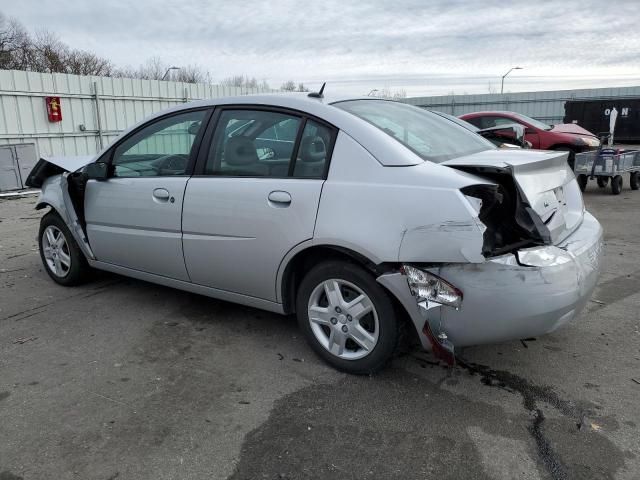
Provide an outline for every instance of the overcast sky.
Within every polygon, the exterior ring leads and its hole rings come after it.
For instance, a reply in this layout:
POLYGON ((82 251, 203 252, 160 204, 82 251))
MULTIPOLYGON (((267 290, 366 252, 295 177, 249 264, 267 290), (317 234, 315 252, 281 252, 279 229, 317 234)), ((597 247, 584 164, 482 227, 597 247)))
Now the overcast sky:
POLYGON ((404 89, 409 96, 455 93, 487 93, 490 86, 499 91, 501 75, 517 64, 525 69, 512 72, 505 82, 505 91, 512 91, 640 85, 640 0, 566 0, 554 1, 532 0, 426 0, 360 1, 336 0, 202 1, 108 0, 100 2, 84 0, 23 0, 3 3, 2 12, 19 20, 30 30, 49 29, 71 46, 94 51, 120 65, 137 66, 154 55, 173 65, 199 64, 215 81, 238 73, 266 80, 275 88, 288 79, 314 86, 326 80, 329 87, 344 93, 365 94, 373 88, 404 89))

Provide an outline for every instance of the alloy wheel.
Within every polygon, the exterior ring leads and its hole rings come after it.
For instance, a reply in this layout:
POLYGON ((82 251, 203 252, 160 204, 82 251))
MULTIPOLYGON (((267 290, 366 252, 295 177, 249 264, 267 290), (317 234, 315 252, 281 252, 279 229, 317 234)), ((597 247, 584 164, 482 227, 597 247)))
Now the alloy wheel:
POLYGON ((328 279, 316 286, 310 296, 308 304, 308 317, 312 331, 319 343, 332 354, 342 359, 349 360, 356 360, 366 357, 375 347, 378 341, 380 330, 377 311, 372 301, 364 291, 352 283, 339 279, 328 279))
POLYGON ((42 235, 42 245, 43 253, 48 269, 56 276, 62 278, 68 274, 71 267, 71 257, 68 243, 62 231, 54 225, 47 226, 42 235))

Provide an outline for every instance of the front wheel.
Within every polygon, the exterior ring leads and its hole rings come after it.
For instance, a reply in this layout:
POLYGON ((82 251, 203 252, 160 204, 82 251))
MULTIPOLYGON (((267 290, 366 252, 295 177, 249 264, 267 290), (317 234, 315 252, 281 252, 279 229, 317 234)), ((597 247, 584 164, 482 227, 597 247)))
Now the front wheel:
POLYGON ((637 172, 631 172, 630 177, 630 188, 633 190, 638 190, 640 186, 640 180, 639 182, 640 172, 635 171, 637 172))
POLYGON ((310 345, 320 357, 339 370, 355 374, 370 374, 382 369, 392 357, 397 347, 399 338, 398 325, 393 305, 387 293, 365 269, 351 263, 339 261, 329 261, 316 266, 304 277, 297 294, 296 306, 299 325, 310 345))
POLYGON ((41 259, 47 273, 56 283, 67 286, 77 285, 83 282, 87 275, 89 268, 85 257, 64 222, 58 214, 52 211, 46 214, 41 220, 39 235, 39 247, 41 259))

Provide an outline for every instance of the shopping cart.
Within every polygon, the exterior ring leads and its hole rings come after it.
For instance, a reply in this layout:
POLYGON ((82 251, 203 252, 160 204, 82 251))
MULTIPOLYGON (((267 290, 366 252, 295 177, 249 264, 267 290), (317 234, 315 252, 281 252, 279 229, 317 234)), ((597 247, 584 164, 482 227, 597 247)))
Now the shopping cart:
POLYGON ((629 184, 632 190, 637 190, 640 185, 640 151, 635 150, 627 151, 621 151, 617 149, 605 148, 600 148, 599 150, 575 154, 574 172, 581 190, 585 191, 589 179, 596 179, 597 183, 600 188, 605 188, 610 180, 611 184, 611 190, 614 195, 620 194, 623 186, 623 174, 629 173, 629 184))

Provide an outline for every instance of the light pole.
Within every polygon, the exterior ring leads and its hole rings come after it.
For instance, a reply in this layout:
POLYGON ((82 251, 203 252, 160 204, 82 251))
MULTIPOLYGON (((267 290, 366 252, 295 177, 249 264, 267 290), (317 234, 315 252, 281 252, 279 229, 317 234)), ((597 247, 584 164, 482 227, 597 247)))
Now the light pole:
POLYGON ((499 93, 503 94, 504 84, 504 80, 510 72, 514 70, 519 70, 524 68, 517 66, 516 67, 512 67, 509 71, 502 76, 501 87, 501 92, 499 93))
POLYGON ((171 66, 173 67, 169 67, 162 77, 161 80, 164 81, 168 75, 171 70, 179 70, 180 68, 181 67, 171 66))
POLYGON ((367 96, 371 96, 373 93, 378 92, 378 89, 372 89, 367 95, 367 96))

